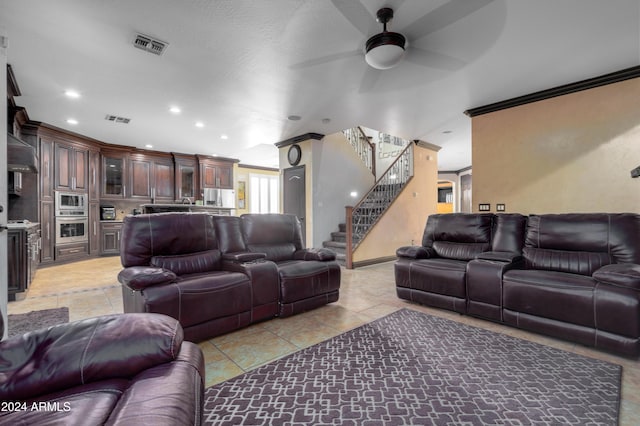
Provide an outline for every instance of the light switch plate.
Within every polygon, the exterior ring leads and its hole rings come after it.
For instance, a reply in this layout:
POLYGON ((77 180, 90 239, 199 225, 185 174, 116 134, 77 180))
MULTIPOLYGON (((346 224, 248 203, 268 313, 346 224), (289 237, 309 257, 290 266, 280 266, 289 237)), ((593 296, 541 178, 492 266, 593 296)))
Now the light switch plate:
POLYGON ((504 212, 506 209, 506 205, 503 203, 499 203, 501 204, 496 204, 496 211, 500 212, 504 212))
POLYGON ((491 208, 489 203, 480 203, 478 209, 480 211, 490 211, 490 207, 491 208))

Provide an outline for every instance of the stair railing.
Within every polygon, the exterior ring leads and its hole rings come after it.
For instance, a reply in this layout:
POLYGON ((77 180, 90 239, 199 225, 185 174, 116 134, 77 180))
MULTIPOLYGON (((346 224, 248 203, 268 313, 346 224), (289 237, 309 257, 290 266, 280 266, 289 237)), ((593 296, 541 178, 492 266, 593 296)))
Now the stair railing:
POLYGON ((414 143, 407 143, 405 148, 364 197, 354 207, 346 206, 346 266, 349 270, 353 267, 352 256, 353 252, 382 216, 414 175, 414 163, 413 159, 414 151, 414 143))
POLYGON ((353 148, 363 163, 373 174, 375 177, 375 146, 366 135, 360 126, 344 130, 342 132, 353 148))

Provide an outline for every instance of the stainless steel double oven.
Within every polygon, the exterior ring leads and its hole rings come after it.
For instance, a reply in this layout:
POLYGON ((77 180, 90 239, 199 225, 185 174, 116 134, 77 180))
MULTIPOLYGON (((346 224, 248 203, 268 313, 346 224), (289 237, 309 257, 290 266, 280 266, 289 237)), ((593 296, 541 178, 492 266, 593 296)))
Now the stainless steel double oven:
POLYGON ((55 196, 55 243, 59 244, 83 242, 88 241, 88 206, 86 194, 68 193, 56 191, 55 196))

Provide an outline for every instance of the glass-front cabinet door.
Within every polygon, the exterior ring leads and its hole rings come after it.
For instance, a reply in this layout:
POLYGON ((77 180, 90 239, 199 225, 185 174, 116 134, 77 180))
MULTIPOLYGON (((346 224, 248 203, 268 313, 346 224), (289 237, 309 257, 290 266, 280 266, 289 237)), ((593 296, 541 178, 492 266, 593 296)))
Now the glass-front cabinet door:
POLYGON ((109 198, 121 198, 125 197, 126 190, 125 177, 125 158, 118 156, 104 155, 102 165, 103 182, 102 189, 102 196, 109 198))
POLYGON ((181 183, 180 191, 182 197, 187 197, 191 198, 195 196, 194 186, 195 180, 195 168, 192 166, 181 166, 179 171, 181 175, 180 179, 181 183))

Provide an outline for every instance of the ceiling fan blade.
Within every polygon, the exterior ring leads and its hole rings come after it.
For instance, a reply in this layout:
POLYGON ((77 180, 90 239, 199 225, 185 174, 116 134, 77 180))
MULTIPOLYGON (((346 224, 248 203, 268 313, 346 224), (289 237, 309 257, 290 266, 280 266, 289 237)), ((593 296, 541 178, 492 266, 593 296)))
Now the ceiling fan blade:
POLYGON ((410 46, 404 58, 409 62, 422 66, 449 71, 456 71, 463 67, 466 63, 460 59, 447 55, 432 51, 410 46))
POLYGON ((341 52, 320 57, 298 63, 294 64, 289 67, 291 69, 301 69, 315 66, 324 64, 330 62, 336 61, 353 57, 358 56, 363 56, 362 50, 354 50, 352 51, 341 52))
POLYGON ((348 0, 330 0, 333 4, 348 21, 365 36, 370 36, 372 27, 375 27, 376 22, 376 18, 369 13, 369 12, 360 1, 348 0))
POLYGON ((381 70, 378 70, 371 67, 367 66, 359 88, 359 93, 363 93, 370 92, 375 86, 382 72, 381 70))
POLYGON ((414 42, 427 35, 443 28, 469 15, 493 2, 494 0, 452 0, 447 3, 433 10, 425 15, 402 30, 403 34, 410 40, 414 42))

